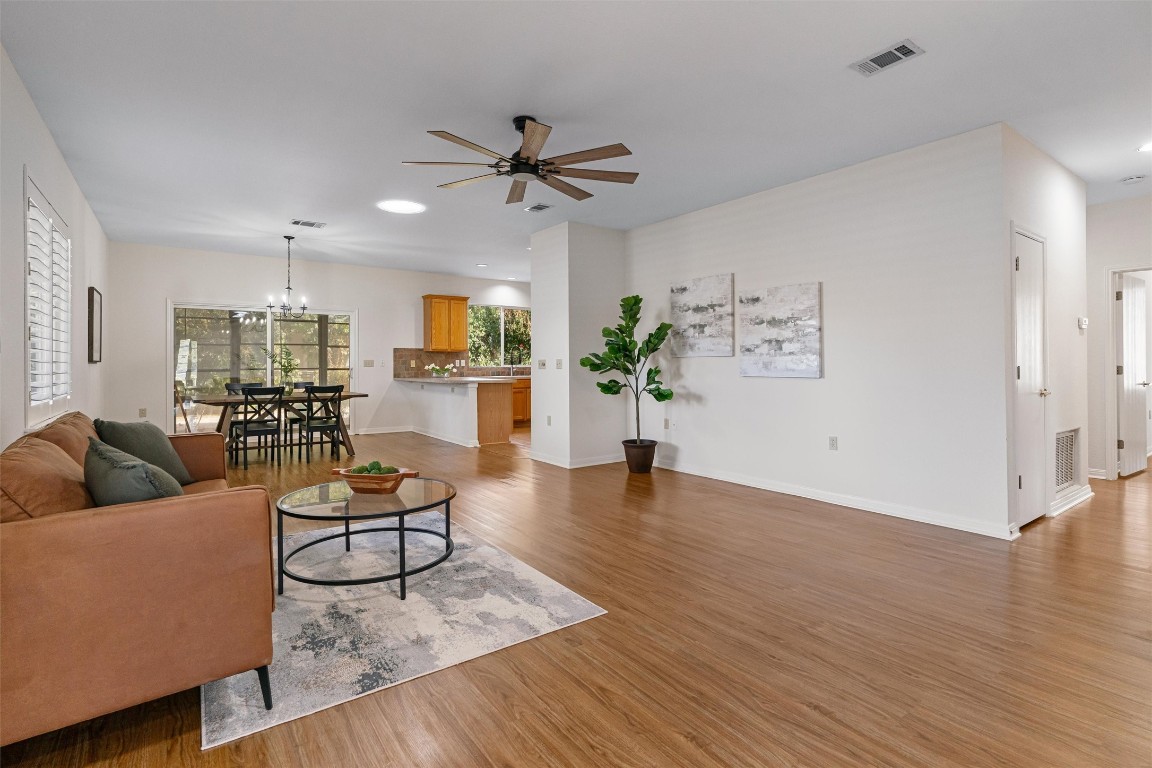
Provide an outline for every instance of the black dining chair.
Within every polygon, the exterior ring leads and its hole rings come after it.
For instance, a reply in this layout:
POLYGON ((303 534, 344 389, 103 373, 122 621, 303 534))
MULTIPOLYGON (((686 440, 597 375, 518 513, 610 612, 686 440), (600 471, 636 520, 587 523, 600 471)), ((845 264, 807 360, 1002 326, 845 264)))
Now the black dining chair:
POLYGON ((302 440, 306 445, 307 460, 310 464, 313 436, 318 434, 330 441, 333 458, 339 459, 341 442, 340 425, 341 421, 340 410, 344 385, 329 385, 327 386, 308 386, 304 388, 307 395, 306 408, 304 418, 299 425, 302 440))
MULTIPOLYGON (((303 418, 303 413, 289 405, 285 411, 285 431, 286 445, 290 446, 298 444, 293 440, 294 432, 298 427, 303 418)), ((297 381, 292 383, 292 391, 303 390, 307 387, 315 385, 315 381, 297 381)))
POLYGON ((274 451, 277 466, 281 465, 283 396, 284 387, 245 386, 241 389, 244 397, 244 419, 232 422, 232 442, 233 464, 237 463, 241 450, 244 454, 243 465, 244 469, 248 468, 249 437, 258 437, 257 449, 274 451))

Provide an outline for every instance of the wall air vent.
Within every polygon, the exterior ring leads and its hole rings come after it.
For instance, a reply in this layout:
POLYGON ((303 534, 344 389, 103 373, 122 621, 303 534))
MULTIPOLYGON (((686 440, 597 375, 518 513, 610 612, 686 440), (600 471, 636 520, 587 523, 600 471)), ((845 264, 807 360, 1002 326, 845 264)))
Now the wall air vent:
POLYGON ((549 209, 554 206, 546 204, 539 203, 523 209, 526 211, 536 213, 544 211, 549 209))
POLYGON ((291 220, 292 225, 321 229, 326 226, 326 223, 306 220, 298 219, 291 220))
POLYGON ((876 73, 895 64, 916 56, 922 55, 925 51, 910 40, 906 39, 877 53, 853 63, 849 66, 865 76, 871 76, 876 73))
POLYGON ((1072 430, 1060 433, 1056 437, 1055 483, 1057 493, 1074 485, 1076 476, 1077 438, 1078 430, 1072 430))

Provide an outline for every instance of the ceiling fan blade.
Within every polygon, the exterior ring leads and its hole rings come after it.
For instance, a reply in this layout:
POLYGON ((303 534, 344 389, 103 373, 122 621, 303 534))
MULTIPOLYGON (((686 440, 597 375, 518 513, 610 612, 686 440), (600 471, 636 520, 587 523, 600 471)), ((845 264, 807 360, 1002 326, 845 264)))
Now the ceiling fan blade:
POLYGON ((471 149, 496 159, 510 162, 510 159, 505 157, 474 143, 445 131, 427 131, 432 135, 471 149))
POLYGON ((495 173, 486 174, 457 181, 438 185, 438 188, 453 188, 461 186, 481 180, 498 176, 501 174, 495 173))
POLYGON ((526 120, 524 125, 523 140, 519 154, 528 164, 535 163, 552 129, 550 126, 530 120, 526 120))
POLYGON ((437 166, 467 166, 490 167, 496 167, 497 164, 490 164, 474 162, 458 162, 436 161, 403 161, 402 165, 437 166))
POLYGON ((637 172, 624 172, 574 168, 558 167, 547 172, 564 177, 632 184, 639 177, 637 172))
POLYGON ((631 151, 621 143, 577 152, 545 159, 541 162, 551 165, 565 166, 630 155, 631 151))
POLYGON ((546 185, 571 197, 579 201, 587 199, 594 195, 559 179, 554 177, 544 177, 542 176, 540 180, 546 185))
POLYGON ((524 199, 527 183, 526 181, 514 180, 510 188, 508 196, 506 200, 506 204, 521 203, 524 199))

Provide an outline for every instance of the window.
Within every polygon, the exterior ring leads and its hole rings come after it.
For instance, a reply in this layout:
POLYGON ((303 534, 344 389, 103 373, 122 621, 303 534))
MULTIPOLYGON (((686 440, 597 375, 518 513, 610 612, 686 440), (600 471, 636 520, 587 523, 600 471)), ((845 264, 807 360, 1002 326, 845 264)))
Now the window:
MULTIPOLYGON (((176 397, 181 398, 190 423, 186 427, 196 431, 213 429, 220 408, 192 402, 196 397, 224 394, 226 383, 270 382, 291 388, 294 382, 310 381, 319 385, 342 384, 351 388, 350 349, 350 314, 308 314, 288 320, 274 318, 270 324, 268 311, 201 307, 173 307, 173 354, 176 397), (267 350, 275 355, 285 348, 298 367, 286 378, 267 350)), ((178 407, 174 412, 176 432, 186 428, 178 407)), ((349 401, 342 404, 346 422, 351 420, 349 401)))
POLYGON ((531 311, 527 309, 480 305, 470 305, 468 309, 469 365, 482 367, 489 366, 529 365, 531 358, 531 311))
POLYGON ((31 428, 66 411, 72 394, 71 355, 71 244, 66 225, 28 178, 29 193, 26 214, 26 315, 27 327, 26 346, 27 380, 26 423, 31 428))

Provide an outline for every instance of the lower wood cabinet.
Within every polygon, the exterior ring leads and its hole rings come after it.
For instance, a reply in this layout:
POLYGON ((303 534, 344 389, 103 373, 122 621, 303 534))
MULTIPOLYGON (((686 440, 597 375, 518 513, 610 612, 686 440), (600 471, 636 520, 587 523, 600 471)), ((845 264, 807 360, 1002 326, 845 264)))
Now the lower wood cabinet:
POLYGON ((526 422, 531 420, 531 382, 528 378, 523 380, 517 380, 513 382, 512 397, 512 417, 514 422, 526 422))

